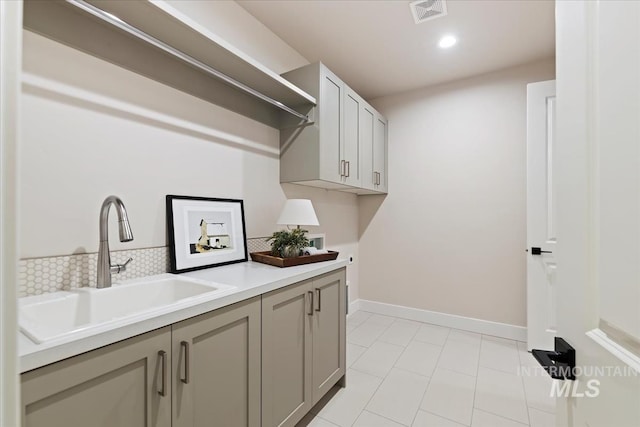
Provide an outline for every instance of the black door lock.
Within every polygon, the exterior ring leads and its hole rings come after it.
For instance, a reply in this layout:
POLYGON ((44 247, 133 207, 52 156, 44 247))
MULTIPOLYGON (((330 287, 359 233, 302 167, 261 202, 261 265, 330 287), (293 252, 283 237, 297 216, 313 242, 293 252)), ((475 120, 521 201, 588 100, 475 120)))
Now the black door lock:
POLYGON ((541 247, 532 247, 531 250, 531 254, 534 255, 540 255, 543 253, 552 253, 552 251, 545 251, 540 248, 541 247))
POLYGON ((575 380, 574 372, 576 367, 575 360, 575 349, 563 339, 559 337, 554 337, 554 351, 549 351, 534 349, 532 351, 532 355, 549 374, 553 379, 570 380, 575 380))

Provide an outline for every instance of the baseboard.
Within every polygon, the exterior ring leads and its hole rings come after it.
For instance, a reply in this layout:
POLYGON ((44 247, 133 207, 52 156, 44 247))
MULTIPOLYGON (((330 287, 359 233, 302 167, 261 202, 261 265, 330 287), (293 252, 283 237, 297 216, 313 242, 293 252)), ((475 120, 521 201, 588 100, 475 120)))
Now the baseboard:
POLYGON ((358 299, 354 301, 349 303, 348 312, 350 314, 355 312, 359 310, 360 308, 360 299, 358 299))
POLYGON ((496 322, 438 312, 396 305, 366 300, 359 299, 350 303, 350 313, 360 310, 385 315, 391 316, 458 329, 464 330, 477 333, 526 342, 527 334, 526 327, 518 326, 496 322))

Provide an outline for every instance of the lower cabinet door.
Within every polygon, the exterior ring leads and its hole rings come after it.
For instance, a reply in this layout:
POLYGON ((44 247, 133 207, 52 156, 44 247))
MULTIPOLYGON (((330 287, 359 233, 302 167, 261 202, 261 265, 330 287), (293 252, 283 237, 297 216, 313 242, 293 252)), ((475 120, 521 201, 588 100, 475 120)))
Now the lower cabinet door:
POLYGON ((260 427, 261 317, 260 296, 173 325, 173 427, 200 427, 209 426, 232 427, 260 427))
POLYGON ((313 315, 311 281, 306 281, 263 295, 262 302, 263 353, 262 378, 262 427, 293 426, 312 408, 312 386, 311 382, 312 352, 311 319, 313 315))
POLYGON ((125 427, 171 427, 171 330, 167 327, 34 370, 21 375, 22 427, 112 426, 125 427))
POLYGON ((314 303, 314 314, 312 320, 313 348, 313 404, 315 405, 326 392, 333 387, 346 372, 346 280, 345 269, 313 279, 314 303))

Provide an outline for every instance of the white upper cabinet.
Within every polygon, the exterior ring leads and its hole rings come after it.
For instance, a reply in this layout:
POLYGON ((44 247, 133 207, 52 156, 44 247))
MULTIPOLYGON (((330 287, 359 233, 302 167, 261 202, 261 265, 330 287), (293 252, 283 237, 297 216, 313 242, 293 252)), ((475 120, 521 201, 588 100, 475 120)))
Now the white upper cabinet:
POLYGON ((361 110, 360 131, 361 135, 360 142, 360 157, 361 185, 362 189, 371 191, 362 191, 357 194, 387 193, 387 120, 379 113, 368 104, 364 103, 361 110))
POLYGON ((386 193, 386 128, 387 124, 386 119, 321 63, 316 63, 286 73, 282 76, 317 99, 318 106, 314 124, 303 127, 293 127, 281 129, 281 147, 280 178, 281 182, 294 183, 329 189, 334 189, 362 194, 386 193))
POLYGON ((359 157, 360 143, 361 139, 360 130, 360 117, 364 101, 353 91, 348 87, 345 86, 344 107, 344 140, 342 146, 343 177, 343 181, 350 186, 359 187, 361 183, 359 157))
POLYGON ((377 114, 374 127, 373 150, 373 165, 374 189, 378 191, 386 193, 387 191, 387 142, 388 138, 387 121, 384 117, 379 114, 377 114))

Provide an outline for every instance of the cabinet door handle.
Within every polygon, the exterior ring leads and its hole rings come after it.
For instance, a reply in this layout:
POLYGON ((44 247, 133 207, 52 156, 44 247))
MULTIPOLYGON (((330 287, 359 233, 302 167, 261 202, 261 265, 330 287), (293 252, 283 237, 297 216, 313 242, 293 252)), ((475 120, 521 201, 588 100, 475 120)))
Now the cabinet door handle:
POLYGON ((309 307, 309 311, 306 313, 309 315, 313 315, 314 299, 314 295, 312 291, 308 291, 309 299, 310 302, 309 307))
POLYGON ((317 307, 315 310, 315 311, 320 312, 321 310, 321 290, 320 288, 316 288, 315 290, 317 295, 317 307))
POLYGON ((340 176, 343 177, 345 176, 346 167, 346 163, 345 160, 341 160, 340 165, 340 176))
POLYGON ((350 175, 350 161, 346 161, 346 177, 349 177, 350 175))
POLYGON ((159 395, 163 397, 166 396, 167 386, 167 359, 165 351, 158 351, 158 355, 161 360, 161 373, 162 377, 161 382, 161 389, 157 391, 159 395))
POLYGON ((189 344, 187 341, 181 341, 180 345, 183 351, 184 359, 184 376, 179 379, 185 384, 189 384, 190 380, 190 365, 189 361, 190 357, 189 344))

